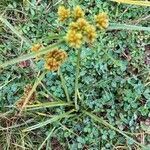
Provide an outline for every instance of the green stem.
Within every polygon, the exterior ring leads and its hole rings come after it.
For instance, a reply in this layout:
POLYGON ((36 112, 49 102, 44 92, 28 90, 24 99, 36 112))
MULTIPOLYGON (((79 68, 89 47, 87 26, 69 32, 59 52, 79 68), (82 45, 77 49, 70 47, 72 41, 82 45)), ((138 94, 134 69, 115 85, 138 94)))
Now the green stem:
POLYGON ((60 68, 58 72, 59 74, 61 79, 62 85, 63 88, 67 98, 67 101, 70 102, 70 99, 68 91, 65 80, 63 77, 61 70, 60 68))
POLYGON ((80 65, 80 61, 81 49, 78 49, 77 59, 76 70, 75 83, 75 107, 77 111, 79 108, 78 103, 77 105, 78 95, 78 85, 79 73, 80 65))

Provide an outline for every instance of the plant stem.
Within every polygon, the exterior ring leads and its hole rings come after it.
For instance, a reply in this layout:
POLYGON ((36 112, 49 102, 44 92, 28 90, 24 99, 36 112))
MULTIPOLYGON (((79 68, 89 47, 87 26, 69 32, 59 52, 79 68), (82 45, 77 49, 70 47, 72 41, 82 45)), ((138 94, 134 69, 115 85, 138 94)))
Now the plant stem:
POLYGON ((79 110, 79 107, 77 103, 78 97, 78 85, 79 73, 80 65, 80 61, 81 49, 78 49, 77 60, 76 66, 76 70, 75 83, 75 106, 76 110, 79 110))
POLYGON ((70 99, 68 91, 65 80, 63 77, 61 70, 60 68, 59 71, 58 71, 61 79, 62 85, 63 88, 67 98, 67 101, 70 102, 70 99))

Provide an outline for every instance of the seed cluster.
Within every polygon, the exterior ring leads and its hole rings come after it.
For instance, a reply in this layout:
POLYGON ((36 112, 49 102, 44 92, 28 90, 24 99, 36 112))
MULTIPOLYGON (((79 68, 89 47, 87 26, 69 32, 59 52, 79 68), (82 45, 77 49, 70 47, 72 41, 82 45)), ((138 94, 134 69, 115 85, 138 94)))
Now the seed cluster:
POLYGON ((50 71, 54 71, 58 70, 58 69, 62 63, 66 60, 67 56, 67 53, 63 51, 58 49, 55 49, 51 51, 45 56, 45 68, 50 71))
MULTIPOLYGON (((58 11, 58 20, 61 22, 66 22, 68 29, 67 27, 67 32, 64 38, 65 38, 66 44, 67 42, 69 46, 75 48, 79 48, 86 42, 91 44, 96 40, 97 34, 97 29, 105 29, 109 26, 108 17, 106 13, 99 13, 99 14, 95 16, 95 23, 93 23, 91 24, 86 18, 85 13, 82 8, 78 5, 71 11, 69 10, 71 9, 66 8, 63 6, 59 6, 58 11)), ((50 71, 57 71, 61 65, 66 59, 67 58, 67 54, 65 51, 58 49, 53 49, 44 57, 45 63, 45 68, 50 71)), ((37 52, 42 48, 43 48, 42 44, 37 43, 39 44, 34 44, 31 49, 33 52, 37 52)))
MULTIPOLYGON (((65 37, 66 42, 68 43, 70 47, 79 48, 80 48, 82 44, 86 42, 91 43, 93 43, 96 39, 97 35, 96 31, 96 27, 99 29, 105 29, 107 28, 109 24, 108 22, 108 18, 107 14, 103 12, 104 13, 99 13, 99 14, 95 16, 95 24, 93 24, 93 25, 88 22, 85 17, 85 13, 79 5, 75 7, 71 13, 69 10, 69 15, 65 15, 67 16, 65 19, 65 20, 70 18, 71 22, 69 23, 68 24, 68 28, 67 33, 65 37)), ((63 6, 61 6, 58 9, 58 17, 61 22, 62 19, 60 18, 64 18, 64 13, 62 13, 68 10, 68 9, 63 6), (61 8, 63 7, 63 11, 61 8)))
POLYGON ((107 28, 109 24, 108 19, 108 17, 106 13, 101 13, 95 16, 95 18, 97 27, 101 29, 106 29, 107 28))
POLYGON ((60 6, 58 9, 58 14, 59 20, 63 22, 68 18, 69 18, 70 14, 70 10, 65 8, 64 6, 60 6))

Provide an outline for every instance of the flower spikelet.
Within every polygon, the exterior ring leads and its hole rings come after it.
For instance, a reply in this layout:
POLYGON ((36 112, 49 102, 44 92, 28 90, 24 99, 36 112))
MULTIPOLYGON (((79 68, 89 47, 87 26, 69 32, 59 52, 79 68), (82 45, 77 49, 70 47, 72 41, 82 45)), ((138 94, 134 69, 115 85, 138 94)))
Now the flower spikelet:
POLYGON ((77 32, 74 30, 68 30, 68 32, 66 36, 66 40, 69 44, 70 46, 76 48, 80 48, 80 47, 82 43, 82 38, 83 38, 81 33, 77 32))
POLYGON ((83 18, 85 14, 84 12, 78 4, 74 9, 73 12, 73 16, 76 20, 80 18, 83 18))
POLYGON ((92 41, 93 43, 96 38, 96 30, 94 26, 92 25, 88 25, 87 27, 86 25, 85 31, 86 37, 88 42, 92 43, 92 41))
POLYGON ((107 14, 103 12, 104 13, 101 13, 95 16, 95 19, 97 27, 101 29, 106 29, 107 28, 109 24, 108 15, 107 14))
POLYGON ((77 25, 79 30, 84 31, 85 27, 89 24, 88 23, 84 18, 79 18, 77 21, 77 25))
POLYGON ((77 22, 71 22, 69 25, 69 29, 72 30, 76 31, 77 32, 78 31, 78 27, 77 22))
POLYGON ((31 51, 36 52, 38 52, 42 47, 43 49, 43 45, 38 43, 39 44, 35 44, 31 47, 31 51))
POLYGON ((69 19, 70 14, 70 10, 65 8, 64 6, 59 6, 58 11, 58 15, 59 21, 64 22, 68 17, 69 19))
POLYGON ((69 26, 69 28, 70 30, 81 31, 81 32, 85 30, 85 28, 88 24, 88 23, 84 18, 80 18, 75 22, 71 22, 69 26))
POLYGON ((58 70, 58 69, 63 62, 64 62, 67 57, 67 53, 61 50, 55 49, 51 51, 46 55, 45 60, 45 68, 51 71, 55 71, 58 70))

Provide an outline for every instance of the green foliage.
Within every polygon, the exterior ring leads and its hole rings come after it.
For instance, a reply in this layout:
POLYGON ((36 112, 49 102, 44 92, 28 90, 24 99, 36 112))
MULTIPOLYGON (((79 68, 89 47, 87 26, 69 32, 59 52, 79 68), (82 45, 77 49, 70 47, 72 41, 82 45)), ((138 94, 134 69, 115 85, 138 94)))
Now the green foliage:
POLYGON ((147 27, 149 26, 147 18, 149 8, 126 5, 121 5, 106 0, 64 1, 61 2, 71 7, 79 4, 85 9, 88 16, 93 16, 99 12, 105 11, 109 14, 110 22, 117 25, 110 30, 102 31, 94 45, 86 45, 82 48, 81 55, 81 60, 77 92, 79 111, 70 111, 74 108, 75 82, 77 51, 69 47, 62 42, 57 44, 58 39, 62 39, 62 34, 66 32, 63 26, 59 24, 56 13, 57 7, 60 3, 59 1, 42 1, 37 5, 35 0, 25 5, 22 3, 6 1, 0 3, 0 11, 4 12, 4 16, 0 16, 3 25, 0 24, 0 62, 1 66, 6 68, 0 68, 0 126, 0 146, 4 149, 13 149, 15 144, 17 148, 22 147, 33 149, 53 147, 53 142, 54 138, 58 139, 57 144, 64 149, 68 149, 75 150, 75 149, 104 150, 113 149, 118 146, 123 145, 127 149, 137 148, 142 145, 142 141, 138 139, 138 135, 141 137, 144 131, 145 146, 150 144, 149 124, 148 123, 150 115, 150 77, 149 79, 150 69, 149 64, 145 64, 146 54, 146 46, 149 46, 149 28, 141 28, 141 26, 147 27), (39 73, 45 72, 43 59, 36 61, 34 58, 36 54, 30 53, 30 42, 33 43, 42 43, 45 47, 37 56, 41 57, 57 45, 68 53, 68 58, 61 68, 65 85, 70 98, 71 103, 67 103, 66 91, 62 85, 61 78, 57 72, 49 72, 44 76, 43 80, 36 85, 37 104, 27 105, 29 108, 23 111, 22 116, 18 116, 17 121, 13 117, 19 111, 14 104, 21 98, 25 87, 28 84, 34 85, 39 73), (20 65, 19 61, 26 61, 26 58, 30 60, 30 65, 24 67, 20 65), (83 110, 91 114, 96 114, 93 118, 89 115, 84 113, 83 110), (118 24, 126 24, 134 26, 119 26, 118 24), (133 31, 135 24, 137 31, 133 31), (122 28, 131 30, 121 30, 122 28), (8 6, 5 11, 5 6, 8 6))

